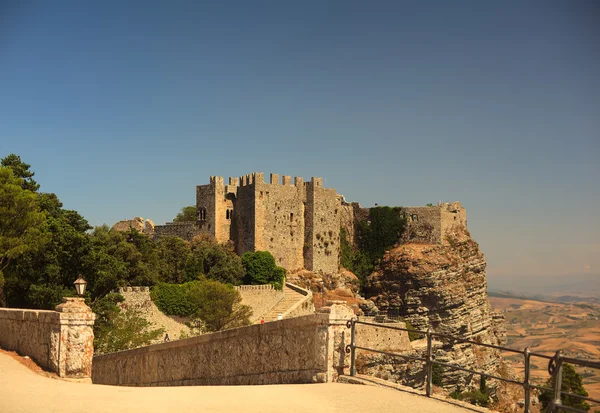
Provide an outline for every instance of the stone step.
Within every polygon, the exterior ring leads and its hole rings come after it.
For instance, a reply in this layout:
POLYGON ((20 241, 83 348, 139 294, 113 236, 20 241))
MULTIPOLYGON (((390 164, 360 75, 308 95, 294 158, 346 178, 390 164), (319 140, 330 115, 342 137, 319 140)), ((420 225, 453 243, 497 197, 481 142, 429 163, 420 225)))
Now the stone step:
POLYGON ((272 321, 277 320, 279 314, 283 314, 284 313, 299 301, 305 297, 301 294, 287 287, 284 287, 284 299, 277 304, 269 313, 265 315, 265 321, 272 321))

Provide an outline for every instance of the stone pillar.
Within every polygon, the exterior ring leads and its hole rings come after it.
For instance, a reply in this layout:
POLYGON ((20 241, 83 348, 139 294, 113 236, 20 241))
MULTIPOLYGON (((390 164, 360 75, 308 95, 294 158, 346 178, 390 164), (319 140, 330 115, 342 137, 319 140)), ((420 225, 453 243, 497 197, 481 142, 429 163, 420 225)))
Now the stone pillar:
POLYGON ((326 307, 321 307, 318 312, 328 314, 327 330, 328 328, 327 337, 326 359, 327 369, 326 378, 321 381, 330 382, 335 382, 340 375, 349 374, 350 357, 345 351, 346 345, 350 344, 350 330, 346 325, 347 321, 355 316, 354 312, 347 306, 345 301, 328 301, 326 307))
POLYGON ((55 370, 60 377, 75 378, 91 378, 93 351, 93 326, 95 319, 95 315, 92 311, 84 302, 84 298, 64 297, 62 303, 57 306, 56 310, 59 314, 59 329, 60 327, 59 341, 53 349, 58 357, 54 359, 57 364, 55 370))

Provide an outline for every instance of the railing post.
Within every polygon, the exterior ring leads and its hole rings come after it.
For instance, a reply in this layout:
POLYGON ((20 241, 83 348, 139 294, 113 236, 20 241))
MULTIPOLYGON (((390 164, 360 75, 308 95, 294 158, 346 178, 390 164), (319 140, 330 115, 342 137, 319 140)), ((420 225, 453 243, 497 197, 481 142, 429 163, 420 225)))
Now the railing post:
MULTIPOLYGON (((551 412, 555 412, 561 410, 556 407, 562 405, 561 397, 562 379, 562 351, 558 350, 555 355, 554 359, 549 363, 555 362, 554 371, 552 372, 555 377, 554 390, 554 398, 552 402, 552 408, 551 412)), ((551 366, 548 368, 551 369, 551 366)))
POLYGON ((351 339, 350 344, 346 346, 345 351, 350 354, 350 375, 355 377, 356 373, 355 355, 356 355, 355 341, 356 317, 351 319, 346 322, 347 328, 351 328, 351 339))
POLYGON ((432 393, 432 365, 433 367, 432 358, 432 331, 429 327, 426 334, 427 340, 427 344, 426 367, 426 397, 430 397, 432 393))
POLYGON ((523 384, 524 388, 524 413, 529 413, 530 403, 530 356, 531 358, 530 352, 530 348, 526 347, 523 352, 524 356, 524 380, 523 384))

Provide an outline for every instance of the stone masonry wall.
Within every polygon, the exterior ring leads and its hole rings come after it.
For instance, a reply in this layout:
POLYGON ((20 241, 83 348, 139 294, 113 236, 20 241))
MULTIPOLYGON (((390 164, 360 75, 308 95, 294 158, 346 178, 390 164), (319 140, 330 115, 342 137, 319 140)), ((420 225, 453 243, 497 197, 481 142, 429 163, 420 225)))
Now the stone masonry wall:
POLYGON ((306 193, 306 209, 305 214, 307 223, 310 222, 310 229, 307 228, 305 239, 306 248, 305 253, 304 267, 309 270, 326 273, 332 273, 337 272, 339 265, 339 239, 341 208, 341 203, 334 188, 323 188, 321 178, 312 178, 311 182, 307 182, 306 193))
POLYGON ((233 329, 111 354, 96 356, 93 363, 92 379, 95 384, 138 386, 217 385, 242 385, 329 382, 334 381, 347 367, 349 360, 343 348, 349 343, 349 331, 344 324, 354 313, 342 304, 324 308, 322 313, 233 329))
POLYGON ((406 225, 404 233, 402 236, 402 242, 409 242, 431 244, 441 243, 441 217, 440 208, 435 206, 423 206, 421 207, 401 207, 401 212, 404 216, 406 220, 406 225))
POLYGON ((307 213, 312 215, 312 220, 313 232, 310 238, 307 238, 308 248, 313 250, 311 259, 307 259, 304 266, 307 270, 316 271, 320 271, 324 273, 336 273, 339 267, 340 245, 340 229, 341 203, 335 190, 330 188, 323 188, 321 178, 313 178, 308 184, 306 189, 307 195, 307 201, 306 203, 307 213))
POLYGON ((278 303, 283 300, 284 296, 283 290, 277 290, 271 285, 244 285, 235 287, 242 299, 242 304, 250 306, 253 312, 250 322, 255 323, 265 315, 278 303))
POLYGON ((57 373, 60 377, 81 378, 91 377, 91 366, 93 351, 93 325, 96 315, 83 303, 83 299, 73 298, 67 298, 57 307, 57 311, 0 308, 0 347, 7 350, 11 350, 30 357, 43 368, 57 373))
POLYGON ((255 249, 260 250, 267 250, 274 256, 277 264, 289 270, 295 270, 303 267, 304 223, 303 182, 296 180, 297 185, 291 184, 291 177, 283 176, 283 184, 279 183, 272 175, 270 184, 265 183, 263 178, 254 180, 256 203, 256 216, 255 227, 256 234, 255 249))
POLYGON ((206 223, 188 222, 175 222, 164 225, 158 225, 154 227, 154 236, 156 239, 167 236, 175 236, 190 241, 196 236, 209 233, 206 223))

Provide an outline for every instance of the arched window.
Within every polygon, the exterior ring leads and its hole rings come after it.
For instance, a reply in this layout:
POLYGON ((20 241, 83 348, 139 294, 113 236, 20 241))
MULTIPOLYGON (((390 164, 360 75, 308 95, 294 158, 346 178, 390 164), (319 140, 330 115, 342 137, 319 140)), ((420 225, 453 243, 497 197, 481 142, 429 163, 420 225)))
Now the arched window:
POLYGON ((198 220, 201 221, 205 221, 206 219, 206 208, 202 207, 198 210, 198 220))

